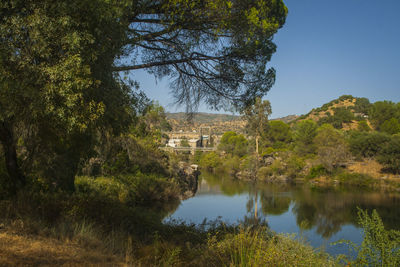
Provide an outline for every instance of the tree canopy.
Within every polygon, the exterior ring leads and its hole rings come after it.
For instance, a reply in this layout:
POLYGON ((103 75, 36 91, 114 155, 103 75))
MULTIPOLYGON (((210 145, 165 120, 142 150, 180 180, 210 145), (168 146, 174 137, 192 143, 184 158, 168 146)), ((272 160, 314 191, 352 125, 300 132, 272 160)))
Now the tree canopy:
POLYGON ((131 15, 127 18, 130 23, 124 48, 127 55, 113 69, 117 71, 126 71, 146 68, 157 77, 171 76, 173 92, 178 104, 187 104, 188 111, 194 110, 202 99, 210 106, 217 109, 225 107, 228 102, 236 107, 241 107, 253 101, 256 96, 262 97, 271 87, 275 80, 275 69, 265 67, 276 49, 276 45, 272 41, 272 37, 285 22, 287 9, 282 0, 258 0, 254 1, 242 0, 196 0, 192 1, 182 0, 166 0, 162 1, 138 1, 133 3, 131 15), (132 57, 136 52, 138 56, 132 57))
POLYGON ((82 0, 60 1, 8 0, 0 2, 0 138, 10 179, 9 183, 14 189, 25 184, 25 174, 35 173, 64 188, 73 188, 73 178, 82 158, 88 156, 95 143, 99 132, 109 131, 116 134, 126 131, 134 120, 135 114, 146 109, 141 103, 143 96, 136 92, 137 83, 123 77, 129 70, 146 69, 157 77, 170 76, 174 95, 178 103, 187 105, 189 111, 195 110, 201 100, 213 108, 224 108, 228 102, 239 108, 252 102, 256 96, 262 96, 270 89, 275 79, 275 71, 266 66, 276 48, 272 40, 273 36, 285 21, 287 9, 281 0, 266 0, 248 1, 174 0, 152 1, 82 0))

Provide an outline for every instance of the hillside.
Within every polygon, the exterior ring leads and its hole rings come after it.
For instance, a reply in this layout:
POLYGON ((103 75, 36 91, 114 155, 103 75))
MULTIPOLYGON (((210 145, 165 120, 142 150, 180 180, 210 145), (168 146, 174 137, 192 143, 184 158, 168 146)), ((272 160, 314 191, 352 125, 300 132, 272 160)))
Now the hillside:
MULTIPOLYGON (((179 131, 190 132, 194 130, 197 130, 201 127, 212 127, 215 134, 222 134, 227 131, 234 131, 240 133, 244 133, 245 129, 246 123, 240 116, 236 115, 224 114, 202 113, 196 113, 192 119, 188 120, 186 113, 182 112, 177 113, 166 113, 167 118, 172 127, 173 131, 179 131)), ((272 120, 280 120, 288 123, 299 118, 295 115, 290 115, 285 117, 274 119, 272 120)))
POLYGON ((172 131, 178 132, 176 131, 191 132, 197 130, 202 127, 212 127, 214 134, 222 134, 227 131, 243 132, 246 122, 242 120, 241 116, 226 114, 198 113, 196 113, 189 121, 187 115, 183 112, 178 113, 166 113, 167 118, 172 127, 172 131))
POLYGON ((320 124, 324 123, 328 123, 332 124, 336 128, 341 128, 345 130, 356 129, 358 126, 358 122, 364 119, 371 128, 371 124, 368 120, 368 109, 370 108, 371 104, 367 98, 354 97, 350 95, 344 95, 336 99, 331 101, 325 104, 320 107, 312 109, 310 112, 297 118, 296 122, 297 121, 302 120, 314 120, 320 124))
MULTIPOLYGON (((302 116, 292 115, 270 120, 279 120, 288 123, 304 120, 314 120, 320 124, 327 123, 332 124, 335 128, 347 130, 353 129, 357 129, 360 121, 365 121, 370 128, 373 128, 368 118, 368 111, 372 104, 371 104, 367 98, 354 97, 350 95, 344 95, 336 99, 335 99, 319 107, 313 109, 308 113, 302 116)), ((245 131, 246 122, 238 115, 203 113, 196 113, 190 122, 184 112, 178 113, 167 113, 167 118, 171 125, 174 131, 192 131, 197 130, 201 127, 212 127, 215 134, 222 134, 227 131, 235 131, 241 133, 245 131)))

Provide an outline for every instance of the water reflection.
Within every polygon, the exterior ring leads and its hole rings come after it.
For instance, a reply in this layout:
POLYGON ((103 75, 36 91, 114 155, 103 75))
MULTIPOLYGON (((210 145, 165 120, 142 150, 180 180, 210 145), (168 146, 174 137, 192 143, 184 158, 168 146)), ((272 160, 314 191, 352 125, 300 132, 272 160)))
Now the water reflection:
MULTIPOLYGON (((190 222, 201 223, 204 219, 213 220, 221 216, 226 223, 249 222, 258 222, 266 220, 274 231, 304 234, 313 246, 320 246, 342 238, 348 239, 358 243, 361 239, 361 232, 357 227, 357 207, 370 210, 376 209, 380 215, 386 227, 393 229, 400 229, 400 194, 364 191, 354 188, 350 189, 338 188, 322 189, 299 185, 281 184, 252 184, 235 180, 228 176, 208 174, 202 174, 199 180, 199 187, 196 196, 182 202, 176 211, 170 213, 169 218, 180 219, 190 222)), ((344 253, 344 250, 333 251, 333 254, 344 253)), ((328 252, 332 252, 333 248, 328 248, 328 252)))

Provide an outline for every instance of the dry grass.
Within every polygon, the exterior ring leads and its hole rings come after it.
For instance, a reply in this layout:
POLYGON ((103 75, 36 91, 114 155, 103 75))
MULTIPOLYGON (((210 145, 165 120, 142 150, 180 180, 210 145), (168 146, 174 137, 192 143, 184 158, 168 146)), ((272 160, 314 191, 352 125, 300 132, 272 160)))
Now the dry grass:
POLYGON ((122 260, 113 255, 108 254, 101 250, 86 248, 75 242, 65 241, 61 241, 52 238, 37 236, 21 235, 2 229, 4 230, 0 230, 0 266, 123 266, 122 260))
POLYGON ((372 160, 364 160, 360 162, 354 162, 349 165, 348 168, 349 171, 352 172, 364 174, 367 174, 374 178, 390 180, 399 181, 400 175, 396 175, 388 173, 382 173, 381 171, 383 167, 383 166, 376 161, 371 159, 372 160))

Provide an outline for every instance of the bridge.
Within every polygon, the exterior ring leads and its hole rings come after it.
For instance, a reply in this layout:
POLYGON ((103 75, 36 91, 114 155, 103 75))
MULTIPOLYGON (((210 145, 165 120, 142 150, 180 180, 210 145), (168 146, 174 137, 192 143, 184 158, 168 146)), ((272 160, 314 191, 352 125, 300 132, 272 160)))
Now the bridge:
POLYGON ((217 149, 214 147, 160 147, 158 148, 164 151, 171 152, 184 152, 188 151, 192 153, 190 154, 194 154, 196 151, 205 152, 209 152, 214 151, 217 149))

